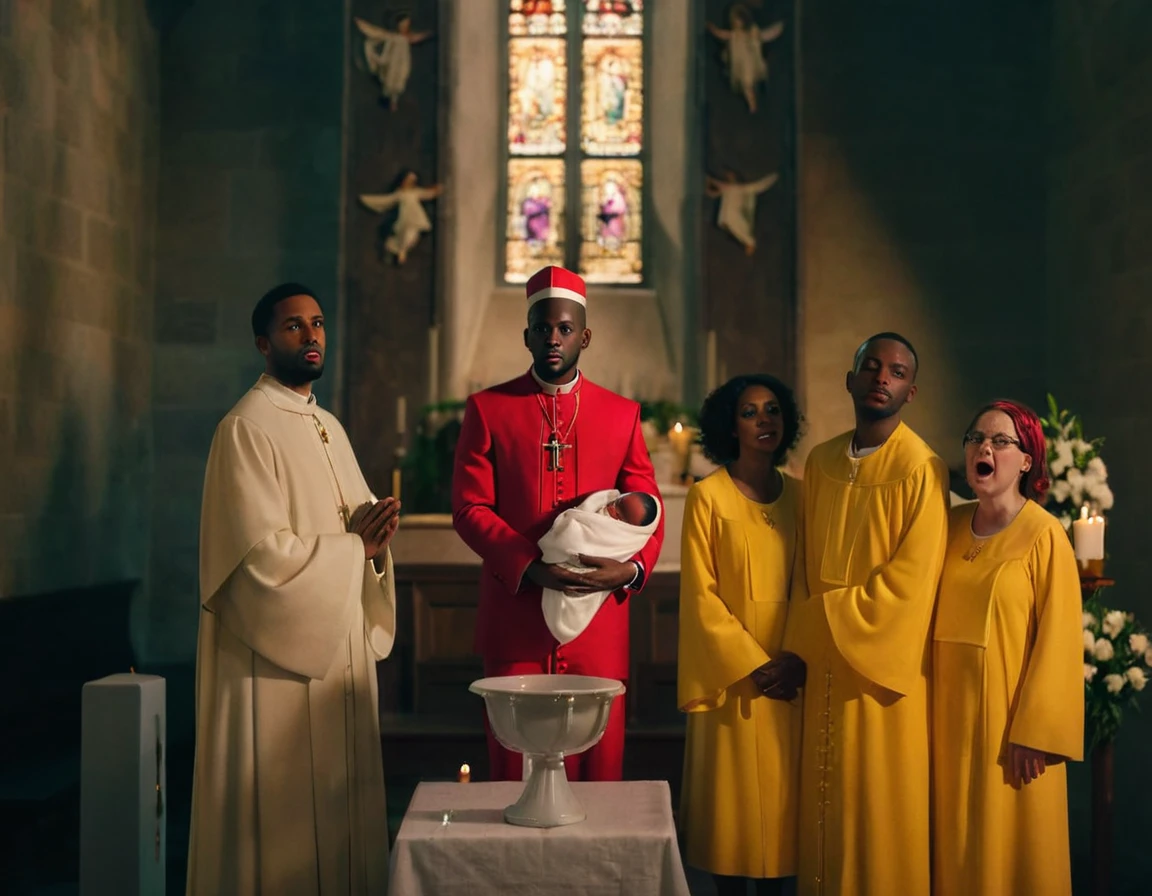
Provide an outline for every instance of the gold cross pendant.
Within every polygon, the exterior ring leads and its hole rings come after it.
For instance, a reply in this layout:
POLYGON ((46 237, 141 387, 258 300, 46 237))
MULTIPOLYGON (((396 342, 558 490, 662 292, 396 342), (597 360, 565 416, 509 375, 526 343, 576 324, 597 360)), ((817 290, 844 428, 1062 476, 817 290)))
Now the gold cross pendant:
POLYGON ((557 434, 553 432, 549 441, 541 446, 550 454, 548 467, 548 471, 555 472, 564 472, 563 462, 561 452, 573 446, 563 443, 558 439, 557 434))

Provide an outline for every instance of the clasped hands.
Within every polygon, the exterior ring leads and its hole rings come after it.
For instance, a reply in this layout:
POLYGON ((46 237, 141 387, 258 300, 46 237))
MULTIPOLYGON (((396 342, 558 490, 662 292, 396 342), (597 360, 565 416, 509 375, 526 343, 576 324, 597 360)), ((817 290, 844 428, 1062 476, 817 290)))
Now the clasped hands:
POLYGON ((366 502, 357 508, 352 515, 348 527, 348 531, 361 537, 364 547, 366 559, 373 560, 384 554, 398 527, 399 519, 400 502, 392 497, 387 497, 374 503, 366 502))
POLYGON ((762 694, 772 699, 790 701, 796 698, 800 688, 804 686, 806 678, 806 664, 797 654, 781 650, 772 660, 753 671, 750 676, 762 694))
POLYGON ((546 564, 541 561, 536 561, 529 565, 525 576, 532 582, 544 588, 562 592, 569 596, 578 596, 607 591, 614 591, 632 582, 637 573, 636 566, 631 562, 622 562, 611 559, 580 554, 576 557, 580 564, 592 570, 578 573, 559 564, 546 564))

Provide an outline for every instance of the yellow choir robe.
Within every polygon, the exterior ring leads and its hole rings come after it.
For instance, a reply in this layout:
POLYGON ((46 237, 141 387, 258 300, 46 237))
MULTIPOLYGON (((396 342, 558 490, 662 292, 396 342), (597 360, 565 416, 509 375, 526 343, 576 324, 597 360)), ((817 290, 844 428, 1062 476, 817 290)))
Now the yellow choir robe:
POLYGON ((930 627, 947 534, 948 471, 942 460, 908 427, 901 423, 882 447, 861 459, 849 458, 851 431, 814 448, 806 464, 797 565, 783 646, 807 661, 801 766, 798 893, 834 896, 926 896, 929 892, 929 726, 928 684, 930 627))
POLYGON ((1048 896, 1072 893, 1064 759, 1081 759, 1083 746, 1083 652, 1079 574, 1069 537, 1054 517, 1031 500, 1002 532, 977 542, 970 529, 975 503, 952 509, 950 535, 940 587, 933 645, 933 762, 934 896, 1042 894, 1048 896), (1043 751, 1054 761, 1039 778, 1021 787, 1008 784, 1005 758, 1009 742, 1043 751))
POLYGON ((687 496, 682 534, 678 684, 678 704, 688 715, 680 817, 688 863, 713 873, 760 878, 789 876, 795 873, 800 712, 797 705, 764 697, 747 675, 767 662, 782 644, 793 563, 799 483, 785 475, 783 494, 772 504, 755 503, 740 493, 724 467, 694 485, 687 496))

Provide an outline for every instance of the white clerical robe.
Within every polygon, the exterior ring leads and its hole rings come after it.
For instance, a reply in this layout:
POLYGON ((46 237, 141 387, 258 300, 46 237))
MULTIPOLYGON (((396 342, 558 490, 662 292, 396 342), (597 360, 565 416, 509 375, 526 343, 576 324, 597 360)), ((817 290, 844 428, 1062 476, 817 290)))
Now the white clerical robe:
POLYGON ((234 894, 277 896, 383 893, 387 887, 388 847, 375 662, 390 654, 396 631, 395 595, 390 555, 380 575, 366 558, 360 536, 347 532, 342 512, 372 499, 343 428, 331 414, 265 375, 217 426, 207 466, 200 534, 201 609, 197 661, 197 734, 187 892, 199 896, 234 894))

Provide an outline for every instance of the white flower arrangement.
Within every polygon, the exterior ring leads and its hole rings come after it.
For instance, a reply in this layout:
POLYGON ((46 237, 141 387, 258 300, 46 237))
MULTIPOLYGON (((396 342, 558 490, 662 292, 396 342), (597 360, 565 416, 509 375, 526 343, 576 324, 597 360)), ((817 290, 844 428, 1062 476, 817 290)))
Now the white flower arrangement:
POLYGON ((1085 440, 1080 419, 1066 409, 1060 409, 1053 396, 1048 394, 1049 415, 1041 421, 1047 444, 1049 472, 1051 483, 1046 506, 1068 529, 1084 504, 1094 504, 1101 512, 1113 508, 1114 496, 1107 482, 1107 468, 1100 454, 1103 438, 1085 440))
POLYGON ((1086 727, 1091 747, 1115 738, 1125 709, 1139 710, 1136 695, 1144 690, 1152 674, 1152 640, 1131 613, 1111 609, 1099 604, 1098 593, 1085 602, 1082 617, 1083 633, 1086 727))

